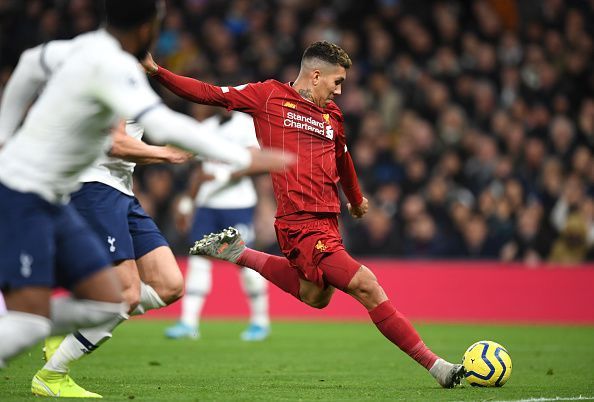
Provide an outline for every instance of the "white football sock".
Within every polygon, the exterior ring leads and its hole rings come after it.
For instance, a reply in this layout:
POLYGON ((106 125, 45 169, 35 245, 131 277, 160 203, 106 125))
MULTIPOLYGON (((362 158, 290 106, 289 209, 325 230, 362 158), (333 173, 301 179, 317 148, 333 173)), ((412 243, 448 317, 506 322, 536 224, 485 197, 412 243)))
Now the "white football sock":
POLYGON ((75 299, 69 296, 64 297, 54 297, 51 302, 52 335, 59 335, 71 333, 81 328, 91 328, 113 320, 121 315, 125 315, 129 307, 124 303, 113 303, 90 300, 75 299))
POLYGON ((189 326, 194 327, 198 326, 201 313, 207 296, 210 292, 212 285, 212 265, 211 261, 205 258, 196 256, 190 256, 188 262, 188 271, 186 277, 186 290, 185 295, 182 300, 182 305, 181 322, 189 326))
POLYGON ((268 327, 270 325, 270 321, 268 309, 268 300, 267 281, 257 272, 247 268, 243 267, 240 269, 241 281, 244 292, 248 297, 251 315, 250 322, 253 324, 264 327, 268 327))
POLYGON ((52 335, 69 334, 81 328, 91 328, 111 321, 122 315, 126 315, 128 308, 127 303, 117 303, 101 302, 93 300, 87 300, 77 299, 69 297, 59 297, 51 299, 51 307, 52 335))
POLYGON ((95 328, 83 329, 67 336, 63 341, 50 359, 43 368, 52 371, 66 373, 68 372, 70 363, 81 358, 83 356, 92 352, 104 342, 111 338, 114 328, 122 322, 128 319, 128 315, 121 315, 106 323, 95 328))
POLYGON ((5 364, 8 360, 27 348, 35 344, 49 335, 51 331, 51 322, 48 318, 41 316, 22 312, 12 311, 8 311, 0 317, 0 364, 5 364))
POLYGON ((141 281, 140 286, 140 299, 139 304, 133 311, 130 315, 139 315, 143 314, 148 311, 161 308, 166 306, 166 304, 160 297, 156 291, 149 285, 141 281))

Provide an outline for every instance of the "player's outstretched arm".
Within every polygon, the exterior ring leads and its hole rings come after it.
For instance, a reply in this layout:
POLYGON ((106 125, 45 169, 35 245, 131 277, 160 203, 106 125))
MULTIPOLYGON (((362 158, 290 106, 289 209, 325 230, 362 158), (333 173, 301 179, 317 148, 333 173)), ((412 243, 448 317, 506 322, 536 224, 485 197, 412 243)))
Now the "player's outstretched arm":
POLYGON ((125 122, 122 121, 119 125, 112 130, 112 145, 108 155, 119 158, 139 164, 155 164, 166 163, 179 164, 184 163, 193 158, 194 154, 169 145, 163 146, 155 146, 147 144, 141 140, 132 137, 126 134, 125 127, 125 122))
POLYGON ((158 65, 153 59, 149 52, 146 57, 141 63, 147 74, 155 79, 175 94, 187 100, 197 103, 224 107, 249 113, 254 113, 263 105, 266 98, 263 91, 266 91, 264 83, 255 83, 232 87, 225 86, 221 87, 217 86, 195 79, 178 75, 158 65))
POLYGON ((96 78, 90 91, 96 97, 98 101, 104 104, 117 115, 128 120, 133 120, 143 127, 148 138, 158 144, 170 144, 203 157, 230 164, 234 170, 253 168, 265 170, 281 170, 288 164, 293 162, 294 156, 280 151, 271 150, 263 151, 253 154, 243 147, 210 133, 205 127, 188 116, 173 111, 166 107, 150 87, 146 78, 139 70, 134 58, 125 56, 119 59, 116 63, 102 64, 103 69, 98 69, 96 78))

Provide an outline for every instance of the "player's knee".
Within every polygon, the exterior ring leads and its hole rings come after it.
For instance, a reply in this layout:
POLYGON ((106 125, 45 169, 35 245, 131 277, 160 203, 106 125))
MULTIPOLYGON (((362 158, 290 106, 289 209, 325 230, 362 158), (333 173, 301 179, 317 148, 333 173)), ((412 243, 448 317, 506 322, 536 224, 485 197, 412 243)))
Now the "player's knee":
POLYGON ((130 311, 132 311, 139 305, 140 301, 140 282, 136 282, 131 284, 130 284, 124 288, 122 295, 125 302, 129 305, 130 311))
POLYGON ((184 294, 184 286, 183 279, 180 274, 179 278, 172 278, 161 286, 156 289, 157 293, 163 302, 168 305, 182 298, 184 294))
POLYGON ((377 280, 376 276, 366 266, 362 266, 360 271, 358 271, 349 284, 347 289, 348 293, 360 300, 374 300, 381 296, 384 292, 377 280))
POLYGON ((318 309, 322 309, 328 306, 330 302, 332 296, 332 292, 320 292, 318 293, 311 293, 303 295, 304 294, 300 295, 302 301, 309 306, 318 309))
POLYGON ((328 298, 324 298, 326 299, 319 299, 310 301, 312 302, 306 303, 310 306, 317 309, 322 309, 328 306, 330 302, 330 299, 328 298))

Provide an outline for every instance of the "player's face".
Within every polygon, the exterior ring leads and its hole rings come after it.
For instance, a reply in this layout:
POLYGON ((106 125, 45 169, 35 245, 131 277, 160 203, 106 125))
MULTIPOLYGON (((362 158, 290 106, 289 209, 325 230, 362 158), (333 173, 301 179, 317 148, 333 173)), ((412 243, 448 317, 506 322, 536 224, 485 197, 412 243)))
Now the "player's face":
POLYGON ((315 86, 314 93, 314 99, 318 105, 324 107, 337 96, 341 94, 343 81, 346 79, 346 69, 341 66, 331 66, 326 69, 320 70, 319 81, 317 86, 315 86))

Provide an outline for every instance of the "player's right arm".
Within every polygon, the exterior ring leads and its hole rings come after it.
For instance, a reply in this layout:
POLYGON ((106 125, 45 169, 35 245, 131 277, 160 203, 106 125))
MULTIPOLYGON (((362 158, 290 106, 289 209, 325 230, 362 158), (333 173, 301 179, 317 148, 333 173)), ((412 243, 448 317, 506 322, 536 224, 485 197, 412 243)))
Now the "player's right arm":
POLYGON ((168 89, 177 95, 187 100, 197 103, 225 107, 230 110, 236 110, 251 114, 256 113, 263 105, 266 98, 267 86, 265 83, 252 83, 235 87, 217 86, 195 79, 178 75, 156 64, 149 53, 142 63, 143 67, 149 75, 157 80, 168 89))
POLYGON ((16 131, 32 102, 51 75, 56 66, 61 63, 71 47, 70 41, 52 41, 27 50, 23 52, 16 67, 6 85, 0 105, 0 146, 10 138, 16 131))

